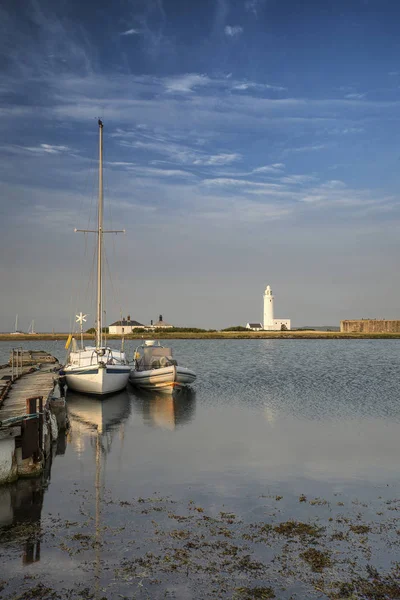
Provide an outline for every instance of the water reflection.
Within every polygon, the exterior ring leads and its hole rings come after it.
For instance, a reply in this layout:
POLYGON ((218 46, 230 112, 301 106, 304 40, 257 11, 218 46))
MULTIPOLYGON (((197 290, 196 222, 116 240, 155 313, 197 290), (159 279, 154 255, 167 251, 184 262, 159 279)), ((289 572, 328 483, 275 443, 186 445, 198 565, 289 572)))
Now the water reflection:
POLYGON ((53 458, 58 454, 65 454, 65 436, 61 434, 57 443, 53 444, 50 455, 40 476, 33 479, 19 479, 14 483, 0 487, 0 527, 1 531, 0 540, 5 542, 14 541, 21 544, 22 550, 22 564, 27 565, 40 561, 41 517, 44 497, 50 478, 53 458))
POLYGON ((88 439, 93 450, 95 462, 94 488, 95 492, 94 552, 94 598, 98 599, 101 595, 102 562, 101 549, 103 544, 102 533, 105 524, 102 517, 105 482, 105 458, 110 452, 114 435, 119 432, 124 440, 124 423, 129 417, 131 410, 131 402, 128 392, 125 390, 117 394, 101 400, 81 394, 69 392, 67 396, 67 404, 71 427, 68 441, 80 455, 85 449, 85 445, 88 439))
POLYGON ((79 455, 84 451, 86 443, 88 439, 87 434, 88 430, 95 432, 99 439, 90 438, 90 443, 100 443, 104 451, 109 452, 111 448, 112 439, 116 430, 121 430, 122 425, 129 418, 131 407, 130 398, 126 390, 105 399, 99 400, 83 394, 68 392, 67 399, 68 414, 71 422, 71 429, 68 437, 68 441, 79 455))
POLYGON ((151 426, 169 430, 174 430, 175 428, 190 422, 194 418, 195 410, 195 391, 191 389, 182 389, 172 395, 167 395, 149 391, 139 391, 135 390, 134 395, 131 396, 133 405, 137 412, 142 413, 144 423, 151 426))

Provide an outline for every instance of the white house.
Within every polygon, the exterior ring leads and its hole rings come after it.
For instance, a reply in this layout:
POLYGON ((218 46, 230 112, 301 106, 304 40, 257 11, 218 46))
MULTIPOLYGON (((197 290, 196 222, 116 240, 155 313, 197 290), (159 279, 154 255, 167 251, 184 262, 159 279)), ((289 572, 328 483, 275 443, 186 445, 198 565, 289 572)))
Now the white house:
POLYGON ((163 319, 162 315, 160 313, 159 318, 159 319, 154 325, 152 320, 151 323, 148 327, 156 329, 165 328, 173 328, 173 325, 166 323, 163 319))
POLYGON ((109 334, 122 335, 132 333, 132 329, 138 329, 136 328, 145 329, 144 325, 134 320, 131 320, 131 317, 128 315, 126 319, 124 318, 121 320, 117 321, 109 326, 109 334))
POLYGON ((247 323, 246 325, 246 329, 252 330, 255 331, 259 331, 263 330, 263 327, 261 323, 247 323))
POLYGON ((274 319, 274 297, 271 288, 268 284, 264 293, 264 310, 263 329, 271 331, 278 331, 283 329, 290 330, 291 328, 291 323, 290 319, 274 319))

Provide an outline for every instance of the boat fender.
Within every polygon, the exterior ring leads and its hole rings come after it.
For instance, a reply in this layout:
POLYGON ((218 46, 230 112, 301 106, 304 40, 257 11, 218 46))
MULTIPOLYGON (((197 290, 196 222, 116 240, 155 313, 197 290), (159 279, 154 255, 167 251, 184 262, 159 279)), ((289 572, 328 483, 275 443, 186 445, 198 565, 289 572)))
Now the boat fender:
POLYGON ((168 363, 168 361, 166 357, 165 356, 162 356, 161 358, 160 356, 159 363, 161 367, 166 367, 168 363))

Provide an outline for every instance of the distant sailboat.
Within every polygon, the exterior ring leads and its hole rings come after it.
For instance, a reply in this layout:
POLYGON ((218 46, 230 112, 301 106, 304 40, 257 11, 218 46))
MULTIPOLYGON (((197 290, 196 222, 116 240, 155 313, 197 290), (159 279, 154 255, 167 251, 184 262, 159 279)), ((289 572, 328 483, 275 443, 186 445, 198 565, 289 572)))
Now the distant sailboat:
MULTIPOLYGON (((102 395, 113 393, 121 390, 126 387, 131 369, 128 363, 124 352, 112 349, 106 345, 103 333, 103 287, 102 283, 103 267, 103 233, 123 233, 123 231, 104 231, 103 226, 103 123, 99 119, 99 187, 98 210, 98 224, 96 230, 77 230, 75 231, 91 232, 97 234, 97 295, 96 342, 96 346, 83 346, 83 335, 80 349, 75 339, 68 339, 67 348, 72 340, 72 349, 69 353, 67 362, 63 369, 68 387, 76 391, 89 394, 102 395)), ((81 331, 87 315, 80 314, 76 317, 81 326, 81 331)))
POLYGON ((36 333, 34 327, 34 320, 32 320, 30 325, 28 329, 28 334, 32 335, 36 335, 36 333))
POLYGON ((23 334, 23 332, 18 330, 18 314, 16 314, 15 323, 15 329, 11 334, 15 335, 19 335, 23 334))

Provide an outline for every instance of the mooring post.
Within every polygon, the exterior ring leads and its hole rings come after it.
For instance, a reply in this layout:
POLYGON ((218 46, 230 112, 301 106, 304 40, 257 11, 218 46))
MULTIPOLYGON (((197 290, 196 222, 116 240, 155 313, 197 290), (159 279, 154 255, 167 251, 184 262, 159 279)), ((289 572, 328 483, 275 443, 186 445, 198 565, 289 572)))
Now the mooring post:
POLYGON ((28 418, 24 420, 24 424, 22 438, 22 459, 32 457, 35 463, 39 462, 41 457, 41 448, 40 441, 42 434, 42 428, 40 425, 40 415, 37 414, 37 400, 42 400, 43 396, 34 396, 26 399, 26 413, 28 418), (27 415, 33 415, 30 417, 27 415))
POLYGON ((11 355, 12 376, 12 381, 14 381, 14 355, 15 351, 13 347, 11 355))
POLYGON ((39 402, 39 447, 41 453, 43 450, 43 426, 44 422, 43 405, 43 396, 38 396, 39 402))

